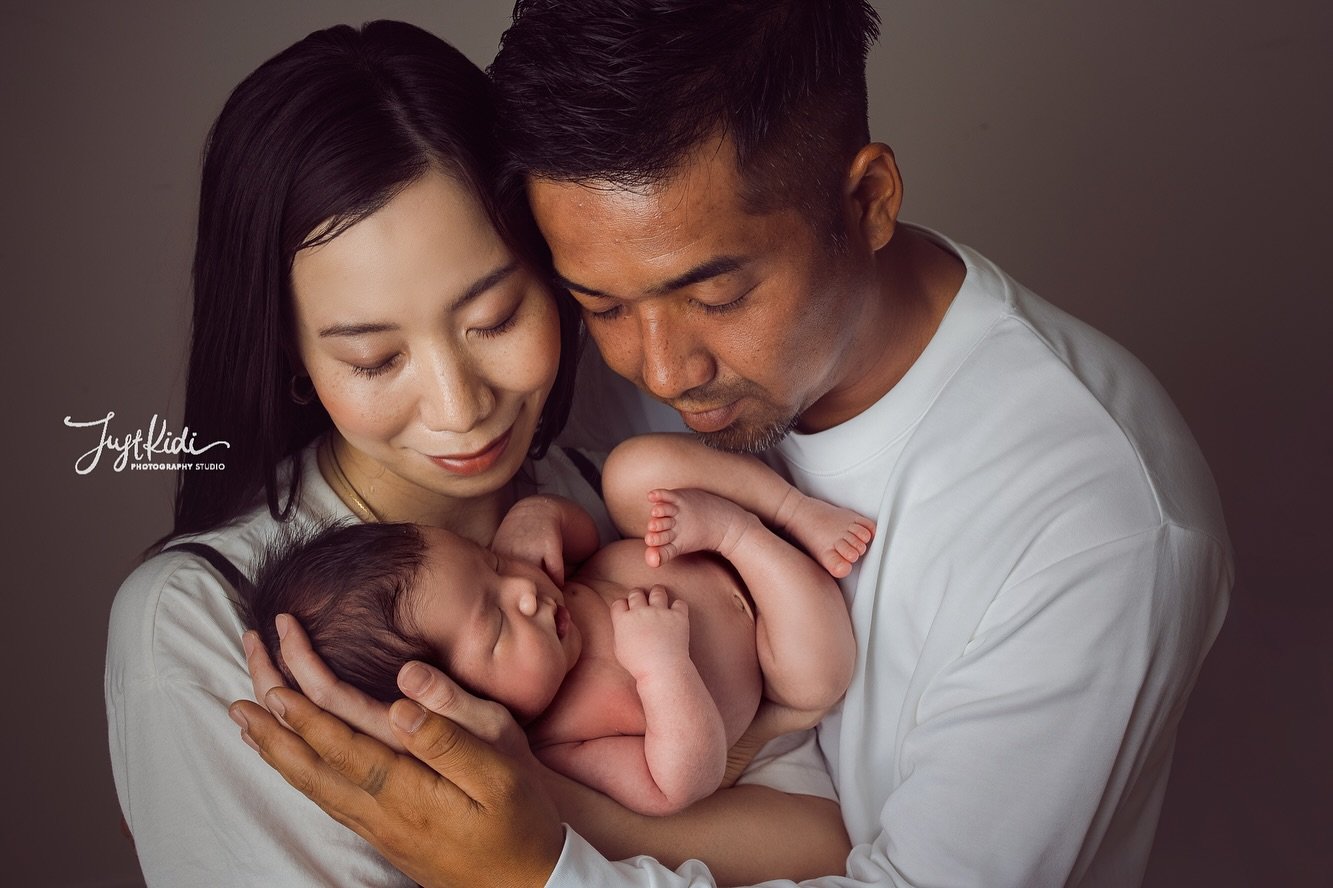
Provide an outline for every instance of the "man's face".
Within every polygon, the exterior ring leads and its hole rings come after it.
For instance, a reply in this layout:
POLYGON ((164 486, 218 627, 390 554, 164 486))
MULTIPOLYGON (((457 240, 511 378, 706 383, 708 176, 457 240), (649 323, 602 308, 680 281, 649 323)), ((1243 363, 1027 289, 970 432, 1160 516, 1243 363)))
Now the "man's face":
POLYGON ((608 366, 680 412, 684 421, 710 445, 732 450, 759 450, 773 445, 801 421, 802 413, 846 381, 846 353, 862 306, 875 290, 862 265, 860 273, 792 208, 757 215, 744 208, 732 147, 724 142, 702 151, 666 184, 639 190, 537 179, 528 186, 534 214, 552 250, 557 277, 580 304, 588 327, 608 366))

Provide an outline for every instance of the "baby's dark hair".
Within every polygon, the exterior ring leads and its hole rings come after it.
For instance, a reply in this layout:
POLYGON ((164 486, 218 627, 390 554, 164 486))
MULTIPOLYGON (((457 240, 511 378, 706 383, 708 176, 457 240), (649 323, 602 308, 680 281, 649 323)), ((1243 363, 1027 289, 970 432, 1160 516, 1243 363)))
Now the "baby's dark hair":
POLYGON ((437 655, 413 624, 403 599, 414 586, 427 547, 419 529, 413 524, 337 524, 320 526, 305 532, 282 532, 262 554, 252 590, 241 590, 237 604, 243 624, 258 631, 273 661, 290 684, 299 686, 282 657, 274 619, 280 613, 292 614, 304 628, 315 650, 338 677, 385 703, 403 696, 396 685, 398 672, 408 660, 435 661, 437 655))

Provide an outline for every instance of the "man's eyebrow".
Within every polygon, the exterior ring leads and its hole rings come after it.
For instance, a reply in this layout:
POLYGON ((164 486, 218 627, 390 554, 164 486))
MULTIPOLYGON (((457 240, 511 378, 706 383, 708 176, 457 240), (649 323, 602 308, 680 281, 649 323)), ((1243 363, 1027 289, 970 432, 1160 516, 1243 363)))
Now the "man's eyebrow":
MULTIPOLYGON (((650 295, 660 295, 682 289, 722 275, 741 270, 747 264, 744 259, 734 256, 720 256, 708 260, 671 279, 651 287, 648 291, 650 295)), ((565 289, 599 298, 618 298, 612 295, 568 279, 557 271, 554 275, 555 282, 565 289)))
MULTIPOLYGON (((519 265, 516 261, 511 261, 478 279, 448 306, 450 311, 456 311, 495 286, 515 271, 519 265)), ((386 323, 363 323, 361 324, 335 324, 322 328, 318 333, 319 337, 349 337, 395 330, 398 325, 386 323)))

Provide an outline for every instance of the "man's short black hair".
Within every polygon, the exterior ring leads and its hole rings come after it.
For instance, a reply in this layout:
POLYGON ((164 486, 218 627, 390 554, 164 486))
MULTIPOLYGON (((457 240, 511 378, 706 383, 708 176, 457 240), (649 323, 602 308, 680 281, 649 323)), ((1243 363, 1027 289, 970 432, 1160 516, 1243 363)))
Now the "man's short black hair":
POLYGON ((837 210, 843 176, 854 153, 869 141, 864 58, 879 33, 879 16, 865 0, 517 0, 512 24, 490 69, 496 88, 499 135, 511 175, 636 187, 663 183, 712 137, 720 134, 734 147, 748 208, 757 213, 790 206, 836 238, 842 235, 837 210))

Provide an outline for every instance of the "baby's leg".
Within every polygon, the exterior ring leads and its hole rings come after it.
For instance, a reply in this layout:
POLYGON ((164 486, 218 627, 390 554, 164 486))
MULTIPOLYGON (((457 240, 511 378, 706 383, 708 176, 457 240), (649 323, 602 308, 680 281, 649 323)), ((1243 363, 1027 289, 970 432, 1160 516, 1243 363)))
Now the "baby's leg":
POLYGON ((796 711, 821 711, 832 705, 845 691, 854 664, 855 646, 846 606, 836 582, 813 559, 769 530, 757 516, 726 499, 696 489, 672 490, 656 489, 648 495, 654 506, 645 538, 648 564, 655 566, 681 554, 703 550, 716 552, 734 564, 757 606, 756 641, 768 699, 796 711))
POLYGON ((836 578, 848 575, 852 564, 864 554, 874 532, 874 523, 854 512, 808 496, 799 491, 757 458, 714 450, 684 435, 656 434, 629 439, 614 450, 606 462, 603 479, 608 507, 620 530, 628 536, 644 535, 659 503, 644 498, 649 490, 696 488, 730 500, 792 538, 836 578))

